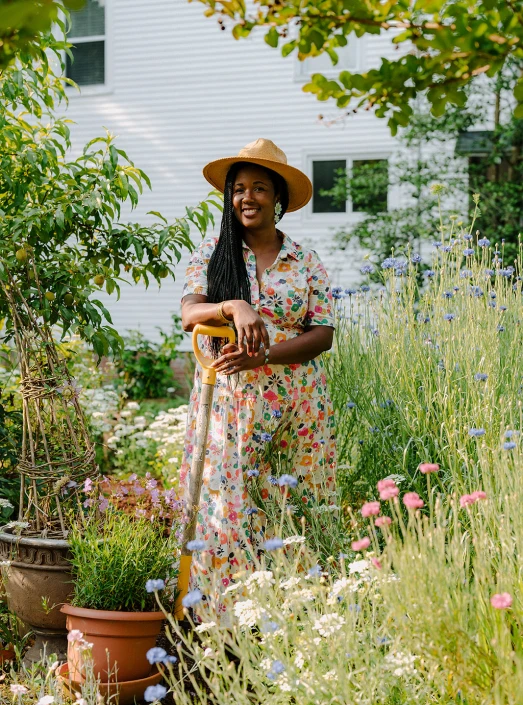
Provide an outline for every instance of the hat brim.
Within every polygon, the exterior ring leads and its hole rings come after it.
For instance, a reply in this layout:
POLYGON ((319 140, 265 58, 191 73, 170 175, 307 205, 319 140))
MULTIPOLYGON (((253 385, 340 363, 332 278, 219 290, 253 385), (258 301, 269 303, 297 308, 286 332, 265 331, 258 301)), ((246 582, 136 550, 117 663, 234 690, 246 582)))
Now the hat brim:
POLYGON ((282 176, 286 181, 289 193, 289 204, 286 212, 292 212, 300 209, 308 203, 312 196, 312 184, 309 178, 297 168, 271 160, 235 156, 237 157, 222 158, 208 163, 203 170, 204 177, 210 184, 223 193, 228 170, 236 162, 248 162, 269 168, 282 176))

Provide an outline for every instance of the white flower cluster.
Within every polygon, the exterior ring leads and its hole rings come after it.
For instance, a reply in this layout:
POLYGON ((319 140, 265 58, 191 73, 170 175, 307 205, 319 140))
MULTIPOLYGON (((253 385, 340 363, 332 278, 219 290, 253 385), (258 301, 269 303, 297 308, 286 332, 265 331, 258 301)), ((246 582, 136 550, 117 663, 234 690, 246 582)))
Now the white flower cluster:
POLYGON ((414 675, 418 672, 414 667, 416 660, 416 656, 399 651, 389 653, 385 658, 385 661, 389 669, 392 670, 393 674, 398 677, 414 675))
POLYGON ((119 404, 119 397, 112 385, 108 384, 100 388, 92 389, 84 389, 80 395, 79 400, 84 412, 89 420, 94 431, 100 434, 110 432, 113 428, 117 415, 119 404))

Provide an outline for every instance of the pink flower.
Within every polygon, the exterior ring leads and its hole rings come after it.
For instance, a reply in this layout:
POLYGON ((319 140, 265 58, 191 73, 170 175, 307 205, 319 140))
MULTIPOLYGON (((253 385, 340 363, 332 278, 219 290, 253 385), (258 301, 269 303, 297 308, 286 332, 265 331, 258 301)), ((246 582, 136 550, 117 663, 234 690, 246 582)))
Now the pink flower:
POLYGON ((361 515, 365 518, 367 518, 374 515, 378 515, 380 511, 380 503, 377 501, 370 501, 372 502, 367 502, 362 506, 361 511, 361 515))
POLYGON ((432 463, 423 463, 419 465, 419 469, 422 474, 427 474, 437 472, 439 471, 440 467, 438 464, 432 463))
POLYGON ((84 483, 83 491, 86 493, 90 492, 93 488, 93 483, 91 479, 89 478, 87 478, 84 483))
POLYGON ((375 524, 377 527, 388 526, 390 525, 392 521, 390 517, 386 516, 381 516, 383 517, 379 517, 375 520, 375 524))
POLYGON ((423 507, 424 503, 416 492, 409 492, 404 495, 403 500, 404 505, 409 509, 417 509, 423 507))
POLYGON ((394 485, 395 486, 386 487, 380 491, 380 496, 381 500, 387 500, 391 499, 395 497, 399 494, 399 489, 398 487, 394 485))
POLYGON ((370 545, 370 541, 369 537, 363 537, 363 538, 357 541, 352 542, 351 546, 354 551, 361 551, 369 547, 370 545))
POLYGON ((372 564, 379 570, 383 569, 382 568, 382 566, 378 559, 374 557, 372 557, 371 560, 372 564))
POLYGON ((67 638, 68 642, 73 643, 75 643, 83 640, 84 635, 80 630, 74 629, 68 632, 67 638))
POLYGON ((506 609, 512 606, 512 597, 509 593, 505 592, 503 593, 493 595, 490 600, 492 606, 497 609, 506 609))
POLYGON ((377 487, 378 491, 382 491, 387 488, 392 488, 396 487, 396 483, 390 478, 386 478, 379 481, 378 480, 377 487))
POLYGON ((460 505, 462 508, 473 504, 479 500, 483 500, 487 499, 487 494, 483 491, 478 490, 470 494, 466 494, 460 497, 460 505))

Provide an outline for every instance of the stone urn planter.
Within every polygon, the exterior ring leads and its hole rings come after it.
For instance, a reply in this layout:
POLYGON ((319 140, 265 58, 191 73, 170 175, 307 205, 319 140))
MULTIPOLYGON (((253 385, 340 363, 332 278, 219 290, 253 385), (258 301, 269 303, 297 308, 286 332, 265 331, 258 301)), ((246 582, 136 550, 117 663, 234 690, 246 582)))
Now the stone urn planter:
POLYGON ((65 540, 14 536, 9 530, 0 531, 0 560, 9 561, 10 565, 7 571, 6 589, 8 606, 26 626, 34 632, 36 638, 34 643, 25 656, 27 662, 39 661, 45 644, 46 654, 55 653, 59 659, 64 659, 67 651, 66 617, 60 610, 61 606, 68 601, 73 588, 69 560, 69 543, 65 540))
MULTIPOLYGON (((149 678, 151 674, 151 665, 146 656, 148 650, 155 646, 157 638, 161 631, 164 616, 163 612, 132 612, 101 610, 82 608, 66 604, 61 609, 67 617, 67 627, 70 632, 82 633, 84 640, 92 644, 91 652, 95 676, 105 683, 116 680, 121 683, 149 678)), ((83 653, 80 640, 73 639, 69 641, 67 658, 69 677, 76 682, 82 681, 83 663, 83 653)))

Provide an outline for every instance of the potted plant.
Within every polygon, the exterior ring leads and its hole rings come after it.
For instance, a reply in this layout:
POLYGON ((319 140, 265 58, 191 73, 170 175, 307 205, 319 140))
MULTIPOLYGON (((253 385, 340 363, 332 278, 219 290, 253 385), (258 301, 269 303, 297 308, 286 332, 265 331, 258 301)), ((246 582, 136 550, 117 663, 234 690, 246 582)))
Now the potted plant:
POLYGON ((68 668, 70 678, 78 683, 82 679, 84 646, 85 641, 91 644, 90 655, 94 663, 94 671, 103 683, 114 680, 120 682, 145 679, 151 675, 151 666, 146 653, 154 646, 161 630, 164 614, 157 603, 152 585, 176 585, 175 557, 179 547, 175 530, 166 535, 164 521, 152 516, 143 516, 138 509, 134 514, 119 510, 110 504, 102 515, 92 513, 73 528, 69 536, 70 554, 74 587, 71 601, 60 609, 67 615, 68 641, 68 668))

